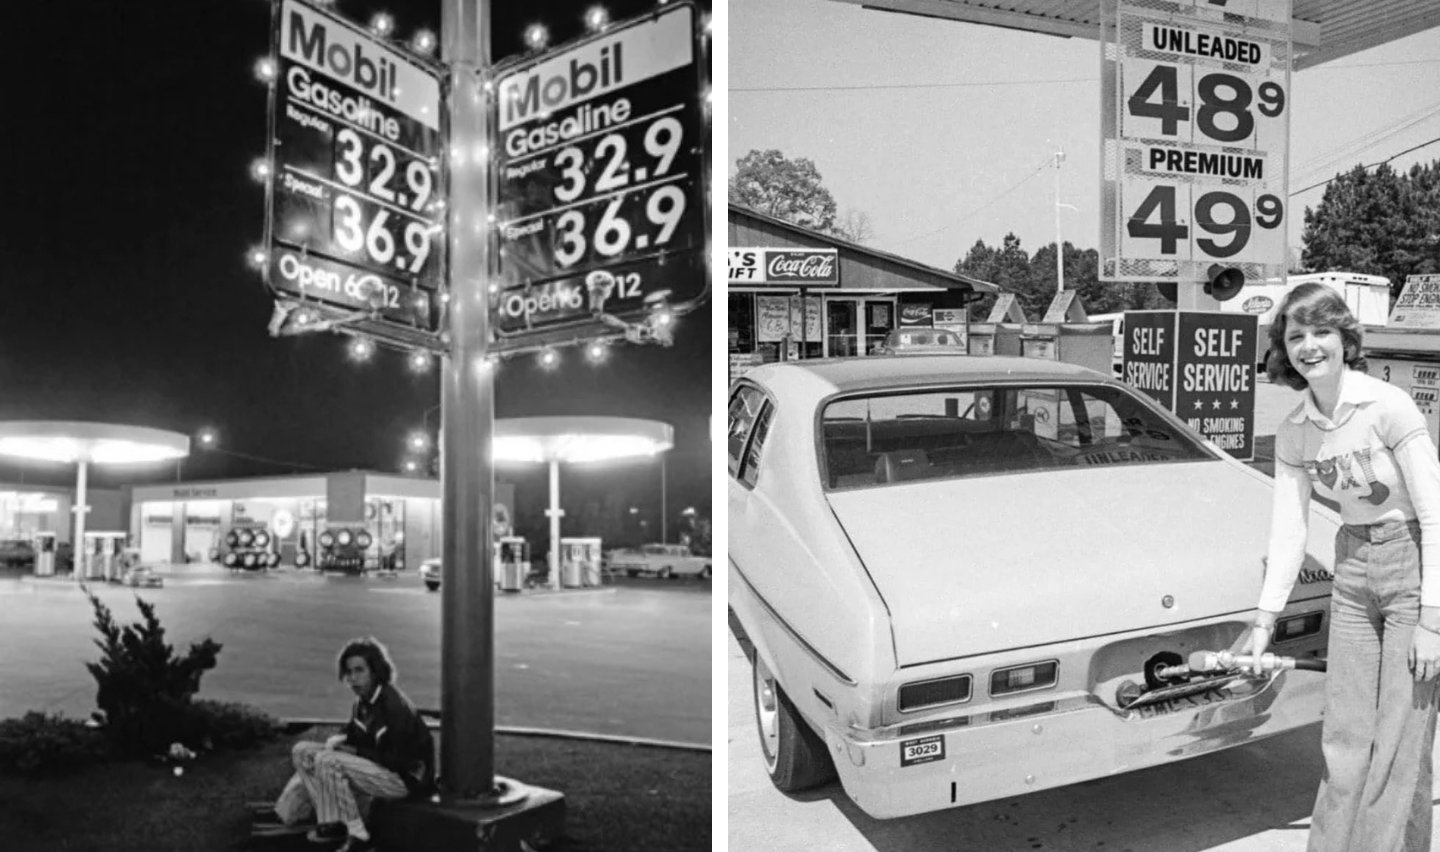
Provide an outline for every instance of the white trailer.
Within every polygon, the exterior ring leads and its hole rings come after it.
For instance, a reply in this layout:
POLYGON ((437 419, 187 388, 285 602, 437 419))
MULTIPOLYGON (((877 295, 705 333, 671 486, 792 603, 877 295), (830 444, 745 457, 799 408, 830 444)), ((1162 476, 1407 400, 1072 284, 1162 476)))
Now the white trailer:
POLYGON ((1258 315, 1262 331, 1271 324, 1279 303, 1290 290, 1303 283, 1314 282, 1325 284, 1342 294, 1351 311, 1364 326, 1386 326, 1390 308, 1390 281, 1387 277, 1344 272, 1326 272, 1288 276, 1284 279, 1270 279, 1245 286, 1236 298, 1221 303, 1221 310, 1225 312, 1249 313, 1258 315))

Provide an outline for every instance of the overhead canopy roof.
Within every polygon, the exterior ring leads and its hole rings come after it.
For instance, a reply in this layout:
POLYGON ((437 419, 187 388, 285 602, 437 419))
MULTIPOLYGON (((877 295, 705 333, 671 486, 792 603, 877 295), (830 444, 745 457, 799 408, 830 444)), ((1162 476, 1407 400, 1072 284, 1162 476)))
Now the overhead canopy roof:
POLYGON ((630 418, 595 416, 557 416, 549 417, 505 418, 496 420, 493 445, 496 462, 588 462, 635 457, 655 456, 674 446, 673 428, 669 424, 658 421, 630 418))
POLYGON ((57 421, 0 421, 0 455, 42 461, 118 464, 163 461, 186 457, 189 452, 190 441, 187 435, 147 427, 89 422, 57 421))
MULTIPOLYGON (((1408 36, 1440 25, 1440 3, 1430 0, 1292 0, 1293 38, 1296 57, 1293 68, 1304 69, 1408 36)), ((867 8, 978 23, 1067 37, 1099 38, 1101 0, 1009 0, 1005 2, 981 2, 977 0, 833 0, 867 8)))

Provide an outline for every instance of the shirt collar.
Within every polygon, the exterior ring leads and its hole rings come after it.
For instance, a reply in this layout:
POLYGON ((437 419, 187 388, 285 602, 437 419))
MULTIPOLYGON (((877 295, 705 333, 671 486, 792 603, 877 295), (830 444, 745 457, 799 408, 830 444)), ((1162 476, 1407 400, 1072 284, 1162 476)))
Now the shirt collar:
POLYGON ((1303 396, 1302 404, 1289 418, 1294 424, 1301 424, 1308 419, 1323 428, 1335 428, 1344 424, 1358 407, 1378 400, 1373 383, 1366 381, 1369 377, 1356 371, 1347 369, 1342 375, 1334 418, 1327 418, 1319 409, 1314 400, 1313 393, 1307 388, 1303 396))
POLYGON ((364 699, 365 703, 373 705, 378 699, 383 689, 384 684, 377 684, 371 695, 364 699))

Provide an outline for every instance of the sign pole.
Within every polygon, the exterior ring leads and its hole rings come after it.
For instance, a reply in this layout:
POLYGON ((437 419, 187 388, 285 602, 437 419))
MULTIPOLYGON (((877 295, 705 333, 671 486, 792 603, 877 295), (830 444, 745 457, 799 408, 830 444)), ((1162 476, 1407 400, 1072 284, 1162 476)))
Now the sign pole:
POLYGON ((450 355, 443 368, 441 409, 442 557, 442 639, 440 771, 441 793, 446 800, 482 800, 494 795, 494 587, 490 540, 494 483, 493 461, 489 452, 494 430, 493 372, 488 362, 489 312, 487 273, 489 268, 490 162, 487 145, 489 116, 482 86, 489 80, 490 0, 442 0, 442 38, 450 72, 450 136, 451 146, 449 310, 450 355))

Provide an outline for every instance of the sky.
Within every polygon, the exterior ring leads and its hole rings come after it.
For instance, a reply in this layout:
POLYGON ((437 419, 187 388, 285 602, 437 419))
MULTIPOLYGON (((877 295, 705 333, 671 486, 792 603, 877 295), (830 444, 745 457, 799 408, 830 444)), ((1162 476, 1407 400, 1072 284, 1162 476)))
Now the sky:
MULTIPOLYGON (((7 204, 0 249, 0 419, 89 420, 144 425, 192 434, 205 425, 217 428, 221 447, 245 455, 295 463, 294 468, 214 453, 196 454, 184 464, 185 479, 280 474, 308 468, 401 470, 407 436, 439 401, 439 369, 415 376, 400 353, 385 349, 368 365, 348 361, 342 336, 326 333, 276 339, 267 336, 272 300, 245 254, 261 241, 265 216, 264 189, 248 175, 251 162, 266 153, 267 95, 251 69, 270 48, 270 3, 265 0, 107 2, 21 3, 7 9, 2 62, 10 87, 2 138, 7 204)), ((593 368, 568 349, 558 372, 543 372, 529 359, 507 361, 497 374, 497 417, 567 414, 631 416, 664 420, 675 426, 676 444, 668 462, 669 506, 710 509, 709 307, 679 320, 674 348, 618 346, 607 364, 593 368)), ((496 3, 493 18, 496 61, 523 50, 523 28, 534 20, 547 24, 555 44, 583 34, 584 1, 532 0, 524 4, 496 3)), ((572 494, 626 487, 646 507, 659 502, 657 465, 650 461, 591 473, 565 472, 562 491, 572 494)), ((401 38, 423 27, 439 33, 440 0, 340 0, 339 14, 363 22, 379 9, 394 15, 401 38)), ((0 462, 0 481, 73 482, 72 469, 0 462)), ((91 475, 102 486, 176 477, 173 465, 91 475)), ((544 473, 520 476, 521 499, 544 500, 544 473)), ((652 1, 607 3, 615 20, 655 8, 652 1)))
MULTIPOLYGON (((729 169, 750 150, 780 149, 787 157, 812 159, 840 208, 868 213, 876 235, 872 246, 948 270, 980 239, 995 247, 1012 230, 1029 253, 1057 239, 1055 152, 1064 150, 1059 196, 1061 203, 1060 238, 1083 248, 1099 247, 1099 46, 1096 40, 1062 38, 959 22, 890 13, 827 0, 731 0, 729 16, 729 169)), ((1370 165, 1440 136, 1440 28, 1294 74, 1291 88, 1290 183, 1292 194, 1361 163, 1370 165)), ((1289 205, 1289 245, 1299 246, 1305 205, 1318 205, 1324 188, 1296 194, 1289 205)), ((1396 169, 1440 158, 1440 143, 1396 158, 1396 169)))

